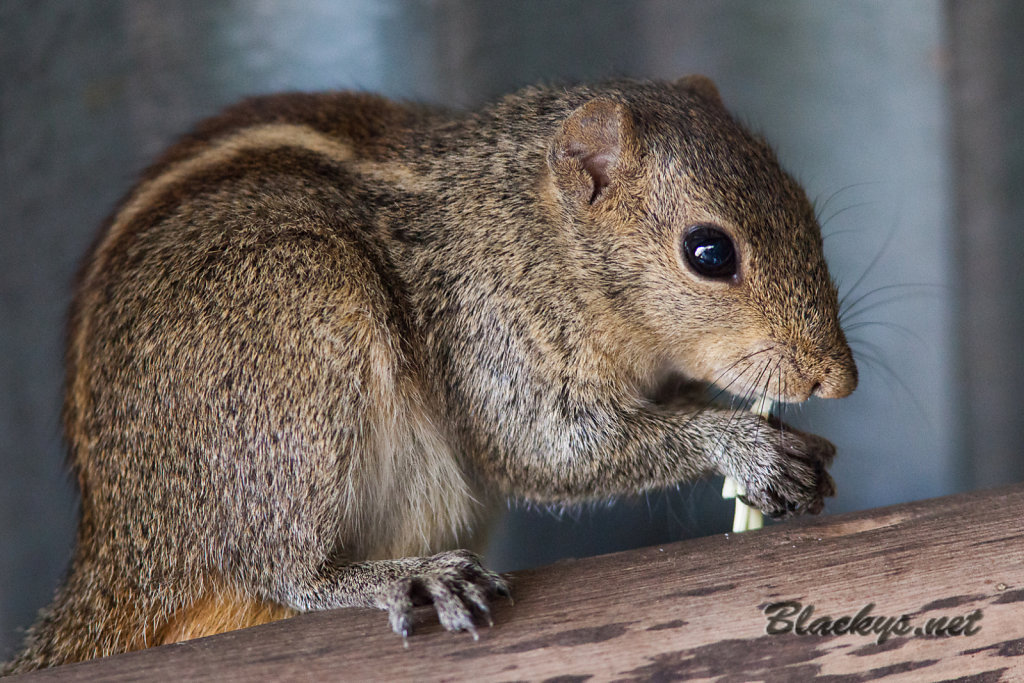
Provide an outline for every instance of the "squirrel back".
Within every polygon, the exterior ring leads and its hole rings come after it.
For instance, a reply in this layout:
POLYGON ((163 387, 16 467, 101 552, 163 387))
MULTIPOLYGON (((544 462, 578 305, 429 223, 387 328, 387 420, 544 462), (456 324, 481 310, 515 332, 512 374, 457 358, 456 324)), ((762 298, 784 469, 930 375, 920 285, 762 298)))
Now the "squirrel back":
POLYGON ((847 395, 856 385, 856 369, 838 321, 837 293, 827 272, 814 213, 800 186, 781 170, 770 148, 731 119, 709 80, 694 76, 675 83, 617 81, 598 86, 527 88, 474 113, 456 113, 351 93, 280 95, 249 100, 204 123, 158 159, 109 220, 80 272, 69 330, 64 423, 83 505, 76 549, 68 579, 8 670, 23 671, 249 626, 308 610, 354 605, 384 608, 396 632, 408 634, 413 600, 431 599, 445 628, 472 631, 491 594, 508 592, 504 581, 459 547, 480 524, 491 501, 507 497, 568 504, 649 490, 717 471, 739 480, 752 503, 777 516, 819 511, 833 484, 824 469, 835 450, 821 438, 678 395, 670 402, 651 400, 668 381, 716 385, 742 397, 791 401, 847 395))

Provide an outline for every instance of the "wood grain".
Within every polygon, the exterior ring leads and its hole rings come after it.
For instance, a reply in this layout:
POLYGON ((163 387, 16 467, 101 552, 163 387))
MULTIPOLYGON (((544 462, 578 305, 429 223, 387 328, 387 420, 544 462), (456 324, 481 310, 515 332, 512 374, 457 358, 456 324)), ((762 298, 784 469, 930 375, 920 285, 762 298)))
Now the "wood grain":
POLYGON ((482 629, 477 643, 469 635, 444 633, 425 607, 407 649, 388 629, 384 613, 351 609, 302 615, 288 621, 33 674, 28 678, 90 681, 213 679, 251 681, 268 679, 423 680, 602 680, 827 681, 834 683, 873 681, 1024 681, 1024 484, 840 516, 776 524, 760 531, 719 536, 568 562, 512 575, 516 605, 496 604, 494 627, 482 629), (893 636, 880 645, 873 635, 767 635, 764 606, 783 600, 814 606, 813 618, 851 616, 872 603, 870 616, 907 616, 915 629, 933 618, 964 616, 981 609, 976 634, 940 637, 893 636))

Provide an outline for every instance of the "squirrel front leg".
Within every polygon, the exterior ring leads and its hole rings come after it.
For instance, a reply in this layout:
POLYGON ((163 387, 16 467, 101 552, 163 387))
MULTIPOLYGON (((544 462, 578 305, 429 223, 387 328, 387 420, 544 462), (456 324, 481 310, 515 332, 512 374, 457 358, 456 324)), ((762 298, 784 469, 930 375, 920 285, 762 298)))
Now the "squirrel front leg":
POLYGON ((822 510, 824 497, 834 495, 834 484, 825 469, 835 454, 834 446, 823 438, 796 430, 755 414, 692 403, 670 409, 637 400, 633 405, 616 408, 606 405, 578 405, 557 411, 571 419, 551 419, 548 427, 504 455, 503 475, 508 492, 541 502, 573 502, 639 493, 716 473, 731 476, 744 486, 746 502, 775 518, 822 510))

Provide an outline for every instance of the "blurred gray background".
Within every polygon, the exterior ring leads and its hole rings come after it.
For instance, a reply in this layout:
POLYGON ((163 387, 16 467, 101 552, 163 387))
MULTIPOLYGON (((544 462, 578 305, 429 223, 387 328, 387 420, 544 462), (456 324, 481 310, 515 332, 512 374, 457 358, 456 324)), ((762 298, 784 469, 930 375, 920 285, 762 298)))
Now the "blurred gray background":
MULTIPOLYGON (((716 79, 727 105, 775 144, 782 159, 819 203, 832 270, 851 304, 850 334, 861 365, 861 386, 849 400, 813 402, 787 412, 786 419, 833 439, 840 451, 833 472, 840 490, 828 513, 889 504, 1024 479, 1024 428, 1016 419, 1024 362, 1018 348, 1024 321, 1021 311, 1024 154, 1023 5, 1007 0, 846 2, 837 0, 723 1, 484 0, 403 2, 399 0, 117 1, 3 0, 0 6, 0 611, 0 658, 49 598, 68 560, 77 504, 64 469, 59 417, 63 323, 74 270, 101 220, 159 150, 198 120, 243 95, 289 89, 360 88, 462 108, 538 80, 587 80, 619 75, 668 78, 699 71, 716 79)), ((727 530, 732 507, 718 499, 719 482, 704 482, 675 491, 566 514, 513 509, 496 532, 487 559, 500 570, 727 530)))

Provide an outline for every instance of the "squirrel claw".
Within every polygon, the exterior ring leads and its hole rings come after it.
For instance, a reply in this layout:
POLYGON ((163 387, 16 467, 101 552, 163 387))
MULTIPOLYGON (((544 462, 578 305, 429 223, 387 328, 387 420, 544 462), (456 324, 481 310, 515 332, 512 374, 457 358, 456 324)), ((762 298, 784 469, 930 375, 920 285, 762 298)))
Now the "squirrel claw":
POLYGON ((448 631, 468 631, 475 641, 480 640, 474 617, 493 627, 493 621, 488 603, 490 597, 496 595, 511 596, 507 582, 499 575, 484 568, 475 554, 460 550, 437 554, 428 558, 417 558, 408 568, 409 573, 391 583, 386 590, 381 606, 389 612, 392 629, 402 637, 406 647, 411 628, 411 612, 414 604, 432 603, 442 626, 448 631))
POLYGON ((514 605, 514 601, 509 583, 503 578, 499 577, 499 582, 497 582, 494 588, 494 593, 499 597, 505 598, 509 601, 510 605, 514 605))

